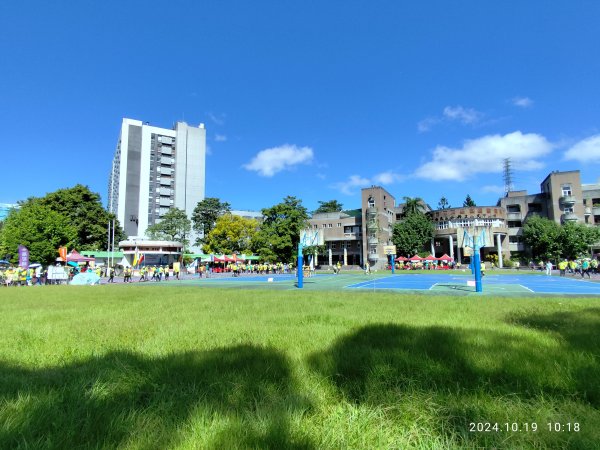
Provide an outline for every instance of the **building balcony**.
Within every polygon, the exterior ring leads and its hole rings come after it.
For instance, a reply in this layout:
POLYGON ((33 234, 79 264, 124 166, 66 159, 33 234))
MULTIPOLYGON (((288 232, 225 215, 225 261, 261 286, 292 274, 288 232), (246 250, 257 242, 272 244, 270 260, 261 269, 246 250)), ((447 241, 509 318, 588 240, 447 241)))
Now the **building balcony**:
POLYGON ((590 207, 585 207, 584 209, 584 213, 587 217, 588 216, 592 215, 592 208, 590 207))
POLYGON ((562 221, 565 222, 570 222, 577 221, 578 219, 577 215, 573 213, 566 213, 562 215, 562 221))
POLYGON ((377 254, 369 254, 368 257, 369 260, 377 260, 381 257, 377 254))
POLYGON ((368 243, 371 244, 378 244, 379 242, 378 238, 376 237, 369 237, 368 239, 368 243))
POLYGON ((600 206, 593 206, 592 209, 592 215, 596 216, 599 215, 600 215, 600 206))
POLYGON ((560 197, 560 203, 564 205, 574 205, 576 201, 575 197, 571 195, 566 195, 568 196, 564 196, 560 197))
POLYGON ((508 212, 507 214, 507 218, 508 220, 513 219, 521 219, 522 217, 522 216, 521 212, 508 212))

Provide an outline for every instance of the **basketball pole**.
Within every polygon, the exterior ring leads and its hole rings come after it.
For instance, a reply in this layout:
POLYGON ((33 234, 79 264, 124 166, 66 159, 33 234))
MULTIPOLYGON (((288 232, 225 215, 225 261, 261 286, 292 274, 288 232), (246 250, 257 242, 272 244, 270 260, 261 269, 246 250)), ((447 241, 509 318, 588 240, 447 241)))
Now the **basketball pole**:
POLYGON ((478 236, 474 237, 473 247, 473 259, 476 289, 476 292, 482 293, 481 263, 480 256, 481 241, 482 235, 485 236, 485 231, 481 231, 478 236))
POLYGON ((303 253, 302 255, 303 249, 302 240, 300 240, 298 244, 298 258, 297 256, 298 263, 297 267, 298 275, 298 281, 297 286, 299 289, 303 288, 303 253))
POLYGON ((476 292, 482 292, 482 285, 480 261, 480 251, 479 246, 475 245, 473 257, 474 270, 475 278, 476 292))

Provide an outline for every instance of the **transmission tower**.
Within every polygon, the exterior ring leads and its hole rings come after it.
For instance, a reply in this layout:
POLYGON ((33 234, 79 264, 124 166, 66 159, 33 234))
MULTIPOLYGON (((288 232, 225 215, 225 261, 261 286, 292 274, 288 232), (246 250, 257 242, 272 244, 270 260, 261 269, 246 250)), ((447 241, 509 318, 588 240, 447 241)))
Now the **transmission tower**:
POLYGON ((513 190, 513 173, 510 158, 505 158, 503 161, 503 173, 504 185, 505 195, 508 195, 509 192, 513 190))

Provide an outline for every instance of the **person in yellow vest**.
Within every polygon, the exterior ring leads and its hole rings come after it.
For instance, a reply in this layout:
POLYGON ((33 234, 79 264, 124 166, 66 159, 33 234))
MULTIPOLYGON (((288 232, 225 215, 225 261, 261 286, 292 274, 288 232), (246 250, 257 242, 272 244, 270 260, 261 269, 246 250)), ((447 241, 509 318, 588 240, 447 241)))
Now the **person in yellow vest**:
POLYGON ((558 266, 560 273, 559 271, 559 276, 563 277, 565 276, 568 263, 568 262, 565 258, 564 260, 559 262, 558 266))
POLYGON ((11 285, 12 285, 14 276, 14 271, 11 266, 6 270, 5 275, 5 282, 7 287, 11 285))
POLYGON ((485 276, 486 267, 484 262, 481 262, 480 266, 480 270, 482 278, 484 276, 485 276))

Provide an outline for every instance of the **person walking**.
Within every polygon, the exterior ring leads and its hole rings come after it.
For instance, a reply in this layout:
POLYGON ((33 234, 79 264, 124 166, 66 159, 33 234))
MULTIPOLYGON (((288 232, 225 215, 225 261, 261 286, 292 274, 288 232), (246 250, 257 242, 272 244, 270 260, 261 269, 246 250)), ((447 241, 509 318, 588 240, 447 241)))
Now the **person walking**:
POLYGON ((550 275, 549 276, 552 274, 552 270, 553 266, 551 261, 549 259, 546 263, 546 275, 550 275))
POLYGON ((558 274, 562 277, 565 277, 566 273, 566 268, 567 270, 568 263, 567 259, 562 260, 564 261, 559 262, 558 267, 560 271, 560 274, 558 274))
POLYGON ((589 272, 590 266, 590 262, 586 259, 582 261, 581 268, 581 277, 584 278, 584 275, 587 274, 588 278, 591 278, 590 271, 589 272))
POLYGON ((114 283, 114 279, 115 269, 112 267, 108 266, 107 269, 108 281, 106 282, 110 283, 114 283))
POLYGON ((371 272, 370 265, 367 260, 367 262, 365 264, 365 275, 369 275, 371 272))

